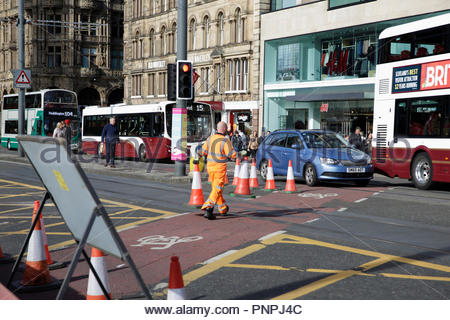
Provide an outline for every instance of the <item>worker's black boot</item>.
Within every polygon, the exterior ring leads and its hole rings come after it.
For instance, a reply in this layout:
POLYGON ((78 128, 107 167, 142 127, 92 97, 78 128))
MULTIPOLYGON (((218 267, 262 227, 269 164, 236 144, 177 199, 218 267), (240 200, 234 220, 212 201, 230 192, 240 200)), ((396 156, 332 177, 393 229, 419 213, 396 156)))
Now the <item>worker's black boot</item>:
POLYGON ((208 208, 204 211, 206 211, 204 215, 204 217, 208 219, 208 220, 212 220, 216 219, 215 215, 213 213, 213 208, 208 208))

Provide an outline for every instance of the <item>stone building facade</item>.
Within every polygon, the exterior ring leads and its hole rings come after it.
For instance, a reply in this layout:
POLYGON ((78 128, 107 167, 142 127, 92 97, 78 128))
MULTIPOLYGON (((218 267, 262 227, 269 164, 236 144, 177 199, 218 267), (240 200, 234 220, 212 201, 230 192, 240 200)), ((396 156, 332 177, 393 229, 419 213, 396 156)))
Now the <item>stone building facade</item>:
MULTIPOLYGON (((238 0, 222 1, 188 0, 187 34, 188 59, 193 61, 195 72, 200 76, 195 85, 195 100, 211 102, 222 111, 216 115, 216 122, 221 119, 237 125, 240 129, 257 130, 260 104, 259 89, 260 65, 259 57, 260 51, 259 41, 260 13, 269 11, 270 0, 248 1, 238 0), (249 115, 246 122, 238 122, 237 117, 242 114, 249 115)), ((167 100, 167 64, 176 62, 177 0, 126 0, 125 5, 124 60, 125 100, 126 104, 135 104, 152 103, 167 100)))
MULTIPOLYGON (((61 88, 75 91, 78 95, 79 105, 105 105, 123 102, 123 77, 122 73, 123 57, 123 0, 25 0, 25 17, 27 21, 25 28, 25 68, 31 69, 32 79, 32 91, 50 88, 61 88)), ((17 69, 18 46, 16 21, 18 14, 17 0, 0 0, 0 91, 1 95, 17 92, 13 87, 13 78, 11 70, 17 69)))

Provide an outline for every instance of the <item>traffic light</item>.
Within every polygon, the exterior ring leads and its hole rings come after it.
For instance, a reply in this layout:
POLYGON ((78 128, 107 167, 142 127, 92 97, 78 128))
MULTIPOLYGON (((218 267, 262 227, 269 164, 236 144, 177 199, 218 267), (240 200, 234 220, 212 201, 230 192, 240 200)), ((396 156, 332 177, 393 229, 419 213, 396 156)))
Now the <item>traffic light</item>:
POLYGON ((167 75, 168 73, 167 80, 167 97, 169 101, 175 101, 177 98, 177 68, 176 64, 170 62, 167 66, 167 75))
POLYGON ((186 100, 193 100, 193 74, 192 61, 180 60, 177 63, 177 86, 176 95, 177 99, 186 100))

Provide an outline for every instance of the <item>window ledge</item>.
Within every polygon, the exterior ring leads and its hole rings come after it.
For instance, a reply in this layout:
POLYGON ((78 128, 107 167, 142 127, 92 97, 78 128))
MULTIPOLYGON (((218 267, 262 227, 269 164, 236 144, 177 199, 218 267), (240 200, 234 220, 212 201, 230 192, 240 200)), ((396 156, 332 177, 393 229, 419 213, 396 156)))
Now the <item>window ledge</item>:
POLYGON ((209 95, 209 92, 200 92, 199 95, 209 95))
POLYGON ((140 99, 143 97, 139 95, 137 96, 131 96, 131 99, 140 99))
POLYGON ((233 91, 226 91, 223 93, 228 94, 246 94, 250 92, 246 90, 235 90, 233 91))
POLYGON ((159 95, 156 97, 165 97, 167 95, 159 95))
POLYGON ((154 98, 156 96, 152 95, 148 95, 147 98, 154 98))

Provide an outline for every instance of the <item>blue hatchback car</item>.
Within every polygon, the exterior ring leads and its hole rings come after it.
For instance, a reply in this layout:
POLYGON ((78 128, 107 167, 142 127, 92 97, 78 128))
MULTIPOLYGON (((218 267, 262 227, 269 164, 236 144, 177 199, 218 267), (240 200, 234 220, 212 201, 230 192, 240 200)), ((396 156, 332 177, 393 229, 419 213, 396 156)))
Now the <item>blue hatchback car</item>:
POLYGON ((357 185, 364 186, 368 184, 373 177, 373 166, 371 162, 371 158, 363 152, 354 148, 340 135, 334 132, 321 130, 281 130, 273 132, 268 136, 264 140, 259 147, 256 156, 256 164, 260 171, 262 178, 266 179, 269 158, 272 162, 274 175, 287 175, 287 171, 289 160, 292 161, 295 177, 303 178, 308 186, 313 186, 317 184, 321 181, 354 181, 357 185))

